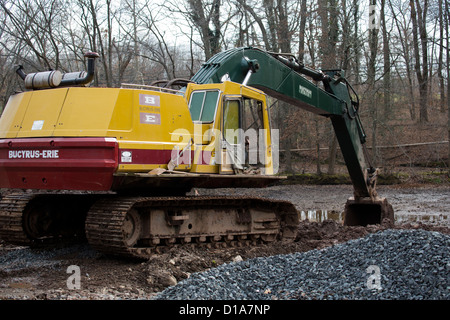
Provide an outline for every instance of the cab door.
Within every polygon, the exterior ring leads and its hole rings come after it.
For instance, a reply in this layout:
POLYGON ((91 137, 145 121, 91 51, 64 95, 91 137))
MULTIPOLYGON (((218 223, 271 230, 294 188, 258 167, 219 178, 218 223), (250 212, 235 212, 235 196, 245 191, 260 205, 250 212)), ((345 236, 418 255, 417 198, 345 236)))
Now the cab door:
POLYGON ((249 173, 254 174, 266 174, 272 171, 271 137, 270 123, 267 110, 265 106, 265 100, 256 99, 252 97, 242 96, 226 96, 223 101, 222 118, 221 128, 222 134, 220 173, 223 174, 249 173))
POLYGON ((226 96, 223 101, 222 116, 222 138, 220 166, 219 169, 220 174, 234 174, 236 170, 242 170, 245 162, 245 147, 243 141, 242 118, 242 97, 234 97, 226 96))

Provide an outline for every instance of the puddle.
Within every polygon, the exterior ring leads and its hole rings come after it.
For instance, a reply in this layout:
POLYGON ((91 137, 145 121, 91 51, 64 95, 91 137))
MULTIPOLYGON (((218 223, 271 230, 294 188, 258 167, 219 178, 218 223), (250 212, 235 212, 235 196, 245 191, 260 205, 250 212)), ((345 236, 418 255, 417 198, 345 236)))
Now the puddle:
POLYGON ((15 277, 10 279, 10 281, 0 284, 0 288, 21 289, 31 289, 35 287, 39 284, 39 281, 34 277, 15 277))
POLYGON ((343 220, 343 212, 340 212, 332 210, 310 210, 306 211, 301 211, 300 216, 301 220, 305 220, 308 219, 309 221, 322 222, 325 220, 332 220, 340 222, 344 221, 343 220))
MULTIPOLYGON (((395 223, 409 223, 420 222, 424 223, 437 224, 450 225, 450 213, 430 213, 432 214, 424 213, 410 213, 400 212, 394 214, 395 223)), ((343 212, 332 210, 306 210, 300 212, 300 217, 302 221, 308 219, 309 221, 322 222, 325 220, 333 220, 339 222, 343 222, 344 214, 343 212)))
POLYGON ((26 282, 16 282, 14 283, 10 283, 9 286, 10 288, 19 289, 29 289, 33 287, 34 286, 30 283, 26 282))
POLYGON ((395 222, 398 223, 406 223, 419 222, 426 223, 445 224, 449 225, 450 223, 450 214, 446 213, 425 214, 409 213, 397 213, 399 214, 395 214, 395 222))

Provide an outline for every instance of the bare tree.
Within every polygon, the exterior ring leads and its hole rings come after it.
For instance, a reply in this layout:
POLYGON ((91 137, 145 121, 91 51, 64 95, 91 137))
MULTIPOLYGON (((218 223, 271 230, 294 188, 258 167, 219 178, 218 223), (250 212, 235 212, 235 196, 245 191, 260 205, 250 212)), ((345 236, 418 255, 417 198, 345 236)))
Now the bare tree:
POLYGON ((337 67, 336 61, 336 45, 337 45, 339 29, 338 22, 339 16, 338 18, 337 8, 338 4, 337 0, 319 0, 318 3, 319 5, 318 10, 321 22, 321 33, 322 31, 320 51, 322 56, 322 69, 329 69, 337 67))
POLYGON ((389 35, 388 26, 386 22, 386 14, 385 16, 386 8, 386 0, 381 0, 380 18, 382 34, 383 44, 383 83, 384 115, 385 119, 389 117, 391 113, 391 68, 390 57, 391 55, 390 50, 389 35))
POLYGON ((220 50, 221 29, 220 14, 221 0, 212 0, 210 3, 205 0, 187 0, 188 4, 188 8, 187 15, 199 32, 201 37, 205 55, 205 59, 207 60, 220 50))
POLYGON ((299 42, 298 59, 300 63, 304 63, 305 49, 305 35, 306 29, 307 11, 306 0, 301 0, 300 15, 300 19, 301 19, 300 23, 299 34, 299 42))
MULTIPOLYGON (((339 32, 337 6, 338 2, 335 0, 318 0, 318 13, 320 17, 321 25, 321 45, 319 50, 321 54, 322 65, 322 69, 335 69, 337 65, 336 47, 338 39, 338 34, 339 32)), ((328 161, 329 159, 328 174, 335 174, 335 165, 337 153, 337 144, 338 146, 336 135, 332 132, 329 146, 329 150, 328 161)))
POLYGON ((396 36, 401 46, 400 54, 403 58, 404 62, 403 62, 402 66, 406 71, 406 81, 404 75, 398 72, 397 64, 394 64, 394 68, 396 69, 398 77, 402 82, 407 81, 407 95, 409 102, 408 104, 409 108, 409 112, 411 120, 416 120, 416 105, 414 97, 413 72, 411 68, 411 63, 412 59, 411 54, 412 49, 410 40, 411 36, 410 29, 410 19, 404 14, 401 16, 398 15, 407 10, 401 1, 399 4, 401 7, 395 8, 391 0, 388 1, 390 7, 393 20, 397 29, 397 33, 396 36))
POLYGON ((270 47, 269 37, 267 33, 266 28, 263 21, 263 17, 262 17, 256 13, 254 5, 249 5, 246 0, 236 0, 239 5, 247 12, 248 12, 257 24, 260 30, 264 44, 265 48, 270 50, 271 45, 270 47))
POLYGON ((20 53, 30 52, 33 56, 28 56, 22 55, 22 59, 26 61, 36 69, 52 69, 60 67, 60 53, 59 44, 61 39, 57 37, 61 35, 55 31, 55 26, 63 22, 58 19, 62 5, 61 0, 40 0, 32 2, 21 0, 17 0, 8 7, 5 2, 1 2, 0 5, 8 17, 8 24, 11 28, 4 30, 20 42, 25 50, 21 50, 20 53))
POLYGON ((265 9, 270 37, 270 45, 267 49, 271 51, 278 52, 279 50, 279 46, 277 42, 277 35, 276 31, 277 27, 275 7, 274 4, 274 0, 264 0, 263 4, 265 9))
POLYGON ((91 46, 93 50, 99 53, 101 57, 101 61, 103 68, 106 84, 109 88, 113 86, 112 63, 112 53, 113 49, 112 40, 112 23, 111 0, 106 0, 106 17, 99 17, 99 14, 105 14, 102 10, 103 8, 98 1, 90 0, 78 0, 78 4, 82 11, 82 18, 81 22, 86 33, 88 34, 91 46), (102 28, 103 24, 103 20, 106 20, 106 26, 102 28))
POLYGON ((443 16, 444 16, 444 20, 446 39, 446 45, 447 49, 446 52, 446 56, 447 64, 446 62, 447 80, 447 113, 448 119, 447 118, 448 139, 449 143, 448 158, 448 167, 450 172, 450 34, 449 30, 450 18, 450 6, 448 2, 449 1, 445 1, 445 10, 443 16))
POLYGON ((139 21, 139 25, 142 26, 145 31, 141 36, 138 41, 141 49, 139 55, 141 57, 149 60, 158 64, 163 68, 164 72, 163 78, 170 79, 176 78, 175 49, 171 47, 166 39, 165 31, 162 31, 157 25, 160 19, 165 19, 165 16, 159 17, 159 12, 150 1, 146 1, 138 10, 139 21))
MULTIPOLYGON (((446 105, 445 107, 446 101, 445 88, 443 72, 444 68, 443 66, 444 52, 444 31, 445 27, 444 22, 444 8, 442 0, 438 0, 438 5, 439 11, 438 15, 439 27, 439 45, 438 68, 439 87, 440 91, 440 112, 446 112, 446 105)), ((448 52, 448 47, 447 50, 448 52)))
POLYGON ((419 119, 421 123, 428 122, 428 45, 427 47, 428 41, 426 27, 426 19, 428 7, 428 0, 424 0, 423 9, 418 0, 410 0, 411 14, 412 25, 415 62, 415 71, 419 83, 420 105, 419 113, 420 117, 419 119), (419 34, 420 38, 421 50, 419 48, 419 34))

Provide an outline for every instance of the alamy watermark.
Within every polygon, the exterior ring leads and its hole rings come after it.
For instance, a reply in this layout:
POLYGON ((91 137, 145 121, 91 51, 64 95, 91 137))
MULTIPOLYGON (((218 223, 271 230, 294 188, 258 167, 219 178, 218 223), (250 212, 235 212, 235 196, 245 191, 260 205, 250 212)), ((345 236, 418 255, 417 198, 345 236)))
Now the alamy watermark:
POLYGON ((366 284, 368 289, 382 290, 381 281, 381 272, 379 266, 375 265, 371 265, 366 269, 366 273, 370 274, 370 275, 367 280, 366 284))
POLYGON ((216 129, 208 129, 204 133, 201 125, 196 124, 194 127, 194 132, 193 139, 190 132, 186 129, 181 128, 176 130, 171 134, 171 138, 176 144, 172 150, 171 159, 176 165, 187 164, 230 164, 240 169, 249 166, 271 166, 273 169, 273 173, 277 173, 279 168, 279 129, 256 129, 250 128, 246 130, 240 129, 226 129, 224 133, 216 129), (201 146, 202 150, 193 160, 191 151, 201 146), (204 141, 209 141, 209 144, 204 145, 204 141), (224 151, 228 156, 223 156, 224 151), (270 139, 270 145, 267 143, 270 139))
POLYGON ((81 270, 79 266, 75 265, 70 265, 67 269, 66 273, 71 274, 66 281, 67 287, 70 290, 77 290, 81 289, 81 270))
POLYGON ((380 29, 381 22, 380 9, 375 5, 369 5, 369 19, 368 28, 369 30, 380 29))

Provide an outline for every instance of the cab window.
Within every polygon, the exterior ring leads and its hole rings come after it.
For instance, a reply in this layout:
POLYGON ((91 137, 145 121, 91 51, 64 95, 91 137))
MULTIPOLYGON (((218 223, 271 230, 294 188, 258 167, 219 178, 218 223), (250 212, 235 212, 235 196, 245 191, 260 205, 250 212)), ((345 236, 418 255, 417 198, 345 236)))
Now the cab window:
POLYGON ((213 122, 217 106, 219 95, 219 91, 213 90, 215 91, 196 91, 192 93, 189 107, 191 115, 193 121, 208 122, 213 122))
POLYGON ((236 135, 237 131, 236 130, 240 128, 240 100, 227 100, 224 105, 223 124, 224 131, 223 132, 225 138, 228 143, 233 144, 238 144, 240 136, 236 135))

